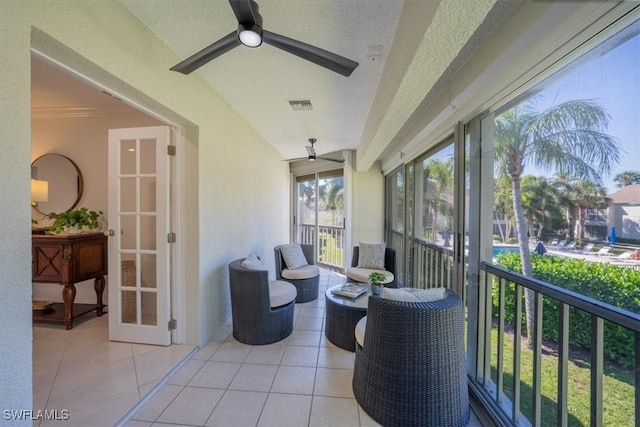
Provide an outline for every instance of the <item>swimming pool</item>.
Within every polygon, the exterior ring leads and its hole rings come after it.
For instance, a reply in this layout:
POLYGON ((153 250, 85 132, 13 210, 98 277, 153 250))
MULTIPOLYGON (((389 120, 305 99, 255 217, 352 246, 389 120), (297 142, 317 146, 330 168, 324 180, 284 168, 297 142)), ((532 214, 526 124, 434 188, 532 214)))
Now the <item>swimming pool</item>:
POLYGON ((519 251, 519 247, 517 246, 496 246, 494 245, 492 249, 492 257, 495 258, 499 255, 504 254, 506 254, 519 251))

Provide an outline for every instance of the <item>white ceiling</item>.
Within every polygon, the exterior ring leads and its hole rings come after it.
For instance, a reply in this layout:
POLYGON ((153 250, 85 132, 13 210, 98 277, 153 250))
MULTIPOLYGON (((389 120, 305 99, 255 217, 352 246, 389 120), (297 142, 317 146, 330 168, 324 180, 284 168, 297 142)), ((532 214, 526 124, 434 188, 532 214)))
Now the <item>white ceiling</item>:
MULTIPOLYGON (((372 139, 384 139, 387 145, 393 142, 379 131, 381 113, 391 117, 398 130, 416 117, 415 102, 430 94, 473 54, 473 49, 458 53, 452 50, 455 61, 432 76, 428 76, 428 69, 416 67, 414 54, 425 43, 446 51, 448 39, 428 39, 428 32, 442 4, 440 0, 258 0, 264 29, 331 51, 360 63, 348 78, 266 44, 254 49, 239 46, 208 63, 183 79, 202 78, 269 143, 287 159, 305 156, 309 138, 317 138, 316 149, 318 155, 348 149, 366 150, 372 139), (400 97, 396 95, 401 83, 410 88, 412 83, 407 78, 411 68, 414 82, 429 80, 417 93, 400 97), (312 100, 312 111, 292 111, 287 100, 312 100), (380 49, 382 56, 369 57, 370 53, 380 49)), ((237 28, 237 21, 227 0, 119 0, 176 54, 176 63, 216 41, 237 28)), ((43 60, 34 57, 32 72, 32 103, 34 111, 100 109, 105 111, 131 107, 83 82, 43 60)), ((485 21, 485 28, 470 33, 467 47, 477 45, 500 21, 513 0, 498 0, 502 8, 492 6, 490 14, 477 3, 465 3, 469 15, 478 17, 477 22, 485 21)), ((439 58, 426 53, 423 58, 424 68, 439 58)), ((447 5, 442 15, 461 13, 454 5, 447 5)), ((381 155, 384 148, 376 147, 373 158, 381 155)))
MULTIPOLYGON (((403 4, 400 0, 258 0, 264 29, 287 36, 341 55, 360 63, 350 77, 343 76, 266 44, 254 49, 240 46, 215 59, 194 72, 206 81, 270 143, 286 158, 304 157, 308 138, 317 138, 316 150, 319 154, 338 150, 356 149, 381 76, 387 51, 392 43, 403 4), (311 99, 313 111, 292 111, 287 100, 311 99), (382 46, 383 58, 367 59, 368 46, 382 46)), ((221 0, 190 1, 160 0, 153 1, 121 0, 129 9, 182 59, 186 58, 236 29, 237 21, 228 2, 221 0)))

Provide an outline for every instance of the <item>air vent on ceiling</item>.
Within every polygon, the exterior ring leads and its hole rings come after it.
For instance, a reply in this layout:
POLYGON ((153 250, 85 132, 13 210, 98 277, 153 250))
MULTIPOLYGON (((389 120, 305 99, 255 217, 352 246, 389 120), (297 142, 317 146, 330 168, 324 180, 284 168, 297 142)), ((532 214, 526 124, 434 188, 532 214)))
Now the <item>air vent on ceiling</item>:
POLYGON ((292 110, 295 111, 307 110, 311 110, 313 109, 312 104, 310 100, 288 100, 289 104, 292 110))

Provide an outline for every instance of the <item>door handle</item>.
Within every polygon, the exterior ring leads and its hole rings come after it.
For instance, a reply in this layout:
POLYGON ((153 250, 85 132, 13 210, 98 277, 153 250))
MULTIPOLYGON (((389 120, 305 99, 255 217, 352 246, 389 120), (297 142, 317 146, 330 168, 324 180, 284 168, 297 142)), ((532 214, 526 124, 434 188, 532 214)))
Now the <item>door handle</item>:
POLYGON ((115 235, 115 231, 112 229, 110 229, 106 232, 104 233, 109 236, 113 236, 115 235))

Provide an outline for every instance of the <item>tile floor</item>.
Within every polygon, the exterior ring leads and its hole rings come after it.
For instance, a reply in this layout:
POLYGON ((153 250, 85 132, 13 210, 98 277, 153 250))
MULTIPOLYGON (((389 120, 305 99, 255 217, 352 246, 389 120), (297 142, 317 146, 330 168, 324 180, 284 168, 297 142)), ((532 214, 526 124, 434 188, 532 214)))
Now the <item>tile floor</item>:
MULTIPOLYGON (((124 425, 128 427, 157 426, 279 426, 372 426, 377 425, 358 405, 353 395, 351 384, 354 359, 354 354, 334 346, 324 337, 324 292, 329 287, 344 281, 343 276, 323 270, 320 287, 320 297, 315 301, 296 305, 293 332, 289 337, 275 344, 260 346, 245 345, 232 339, 230 326, 225 327, 210 342, 191 357, 156 393, 143 403, 124 425)), ((470 426, 481 426, 473 412, 470 426)))
POLYGON ((32 425, 55 425, 92 427, 113 426, 173 369, 196 348, 191 345, 173 345, 168 347, 112 342, 108 341, 108 315, 97 317, 86 315, 76 321, 72 330, 66 331, 63 324, 33 323, 33 406, 35 410, 69 410, 70 416, 68 421, 36 422, 32 425))

